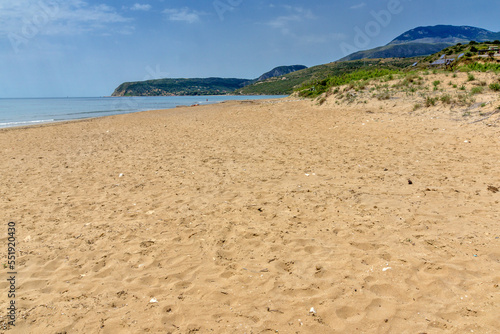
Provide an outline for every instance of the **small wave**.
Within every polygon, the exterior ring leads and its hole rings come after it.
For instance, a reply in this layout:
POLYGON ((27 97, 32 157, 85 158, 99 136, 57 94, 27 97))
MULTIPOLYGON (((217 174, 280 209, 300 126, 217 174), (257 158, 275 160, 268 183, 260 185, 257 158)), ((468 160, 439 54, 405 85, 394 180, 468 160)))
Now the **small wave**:
POLYGON ((48 119, 46 120, 42 120, 26 121, 8 122, 0 123, 0 127, 8 127, 15 126, 28 125, 32 124, 41 123, 53 122, 56 120, 52 119, 48 119))
POLYGON ((54 116, 73 116, 77 115, 96 114, 101 114, 126 112, 134 111, 137 109, 113 109, 109 110, 105 110, 89 111, 76 112, 70 113, 66 113, 58 115, 51 115, 54 116))

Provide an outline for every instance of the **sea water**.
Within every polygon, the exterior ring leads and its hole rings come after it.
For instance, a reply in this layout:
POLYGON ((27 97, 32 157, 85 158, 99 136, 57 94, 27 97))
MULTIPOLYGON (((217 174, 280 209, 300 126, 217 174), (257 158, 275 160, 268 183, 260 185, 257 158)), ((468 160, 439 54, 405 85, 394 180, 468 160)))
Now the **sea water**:
POLYGON ((285 97, 282 96, 170 96, 168 97, 104 97, 82 98, 52 98, 0 99, 0 128, 31 125, 45 123, 89 118, 130 113, 149 110, 168 109, 183 106, 197 104, 201 105, 221 102, 229 100, 251 100, 275 98, 285 97))

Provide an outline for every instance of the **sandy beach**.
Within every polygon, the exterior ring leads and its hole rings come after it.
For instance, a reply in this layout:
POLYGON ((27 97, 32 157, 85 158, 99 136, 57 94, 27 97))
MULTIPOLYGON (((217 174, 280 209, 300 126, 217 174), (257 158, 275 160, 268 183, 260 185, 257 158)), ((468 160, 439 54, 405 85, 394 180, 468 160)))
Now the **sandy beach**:
POLYGON ((7 263, 7 222, 16 222, 17 260, 16 302, 18 307, 16 326, 7 326, 7 268, 2 269, 0 308, 0 333, 473 333, 498 333, 500 296, 500 131, 498 117, 474 123, 436 108, 411 112, 412 104, 398 106, 394 101, 338 106, 330 101, 321 106, 311 101, 288 98, 279 100, 239 102, 140 113, 34 127, 0 130, 1 261, 7 263))

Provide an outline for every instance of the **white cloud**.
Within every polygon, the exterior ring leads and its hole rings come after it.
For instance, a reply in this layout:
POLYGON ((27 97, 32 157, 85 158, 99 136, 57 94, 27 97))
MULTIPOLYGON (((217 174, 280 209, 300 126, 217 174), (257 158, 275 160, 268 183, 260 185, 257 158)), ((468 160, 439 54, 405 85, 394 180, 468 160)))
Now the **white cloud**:
POLYGON ((364 8, 367 4, 365 2, 361 2, 363 3, 360 3, 356 5, 351 6, 350 9, 355 9, 353 10, 364 8))
POLYGON ((143 4, 135 3, 130 9, 134 11, 149 11, 152 7, 151 5, 147 4, 143 4))
POLYGON ((306 20, 312 20, 316 18, 316 17, 311 10, 300 7, 296 7, 285 5, 284 8, 288 11, 287 15, 280 16, 269 22, 267 24, 272 27, 280 30, 285 35, 291 34, 292 23, 302 22, 306 20))
POLYGON ((307 35, 300 38, 300 41, 305 44, 323 44, 344 40, 347 38, 347 35, 343 33, 329 33, 331 34, 316 35, 318 34, 311 35, 307 35))
POLYGON ((123 24, 132 20, 123 16, 117 12, 115 8, 104 4, 98 5, 91 5, 85 1, 79 0, 18 0, 14 1, 6 0, 2 0, 2 9, 0 12, 0 36, 5 35, 14 34, 27 38, 31 38, 37 35, 46 35, 75 34, 85 32, 104 30, 110 31, 115 30, 117 24, 123 24))
POLYGON ((190 23, 194 23, 200 21, 200 16, 202 13, 195 11, 189 9, 189 8, 185 7, 184 8, 178 9, 166 9, 162 12, 166 15, 168 20, 172 21, 176 21, 190 23))
POLYGON ((297 43, 301 45, 308 46, 322 44, 326 44, 346 39, 347 35, 343 33, 327 33, 323 34, 319 33, 311 33, 309 27, 308 21, 312 21, 317 19, 317 17, 310 9, 294 6, 284 5, 279 7, 285 9, 285 15, 279 16, 272 20, 267 22, 266 25, 278 30, 285 36, 292 39, 297 43))

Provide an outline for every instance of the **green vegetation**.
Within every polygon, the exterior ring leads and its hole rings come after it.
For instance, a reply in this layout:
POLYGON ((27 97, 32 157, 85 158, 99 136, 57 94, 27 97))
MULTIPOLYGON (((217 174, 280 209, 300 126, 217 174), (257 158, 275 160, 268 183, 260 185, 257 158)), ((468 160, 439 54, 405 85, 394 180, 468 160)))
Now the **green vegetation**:
POLYGON ((345 61, 365 59, 384 58, 396 58, 415 57, 432 54, 441 50, 445 47, 449 46, 449 43, 410 43, 406 44, 392 44, 364 51, 358 51, 339 60, 341 61, 345 61))
POLYGON ((299 88, 299 95, 302 97, 311 97, 313 98, 323 93, 327 92, 330 88, 362 81, 378 78, 386 77, 400 72, 398 70, 384 69, 363 69, 352 72, 341 74, 311 83, 305 84, 299 88))
POLYGON ((384 91, 376 95, 377 99, 382 101, 383 100, 389 100, 391 98, 390 94, 388 90, 384 91))
MULTIPOLYGON (((381 101, 390 99, 394 96, 399 97, 401 93, 413 97, 417 91, 423 99, 413 105, 413 112, 424 107, 429 108, 439 104, 470 107, 476 102, 475 95, 484 93, 488 86, 491 91, 500 91, 500 79, 489 85, 477 72, 500 72, 500 61, 490 59, 486 57, 478 57, 471 60, 463 57, 452 67, 437 69, 424 64, 402 68, 389 67, 386 63, 381 63, 375 66, 371 65, 343 71, 319 80, 313 80, 306 82, 297 88, 298 95, 302 97, 314 98, 319 96, 318 103, 323 104, 331 95, 335 95, 337 105, 342 101, 349 103, 355 102, 364 103, 362 99, 368 95, 381 101), (458 71, 466 72, 467 82, 457 85, 456 80, 459 76, 458 71), (446 77, 455 78, 455 82, 434 79, 431 74, 442 74, 446 77), (458 95, 446 90, 452 87, 458 90, 458 95), (440 95, 430 91, 444 91, 440 95), (443 86, 447 82, 448 88, 443 86)), ((469 47, 470 45, 463 46, 457 45, 458 50, 469 47)), ((472 44, 479 48, 483 44, 472 44)), ((482 103, 483 108, 488 104, 482 103)), ((441 52, 433 57, 438 57, 441 52)), ((470 115, 469 111, 464 116, 470 115)))
POLYGON ((493 91, 500 91, 500 83, 493 83, 489 85, 489 88, 493 91))
POLYGON ((440 97, 441 102, 445 104, 450 104, 452 103, 452 99, 450 95, 449 94, 445 94, 440 97))
POLYGON ((218 95, 230 93, 236 89, 241 87, 249 81, 245 79, 206 78, 204 79, 164 79, 125 83, 118 87, 113 94, 113 96, 149 96, 192 95, 218 95))
MULTIPOLYGON (((313 86, 318 82, 360 70, 381 69, 401 70, 422 59, 420 58, 405 58, 403 59, 374 59, 347 61, 340 61, 313 67, 263 81, 250 85, 244 87, 235 91, 234 94, 251 95, 272 95, 281 94, 285 95, 290 94, 297 90, 301 90, 305 86, 313 86)), ((362 89, 362 83, 357 89, 362 89)), ((313 94, 311 97, 316 96, 320 94, 313 94)))
POLYGON ((457 100, 457 102, 461 105, 470 105, 475 102, 475 99, 471 97, 473 96, 469 94, 459 94, 457 100))
POLYGON ((495 73, 499 73, 500 71, 500 64, 495 62, 496 63, 488 62, 483 63, 481 62, 475 62, 467 64, 466 64, 460 67, 459 70, 463 72, 475 71, 478 72, 488 72, 490 71, 495 73))
POLYGON ((470 94, 472 95, 481 94, 483 91, 483 87, 473 87, 471 90, 470 94))
POLYGON ((425 105, 426 107, 435 106, 437 101, 438 101, 438 98, 436 97, 426 97, 425 101, 425 105))
MULTIPOLYGON (((178 96, 215 95, 234 94, 234 91, 245 86, 257 83, 263 80, 283 75, 308 68, 302 65, 293 65, 291 66, 283 66, 277 67, 264 74, 257 79, 252 80, 248 79, 222 78, 204 78, 182 79, 163 79, 124 83, 117 88, 112 96, 169 96, 174 95, 178 96)), ((276 95, 283 94, 278 84, 275 88, 275 90, 268 95, 276 95)))

